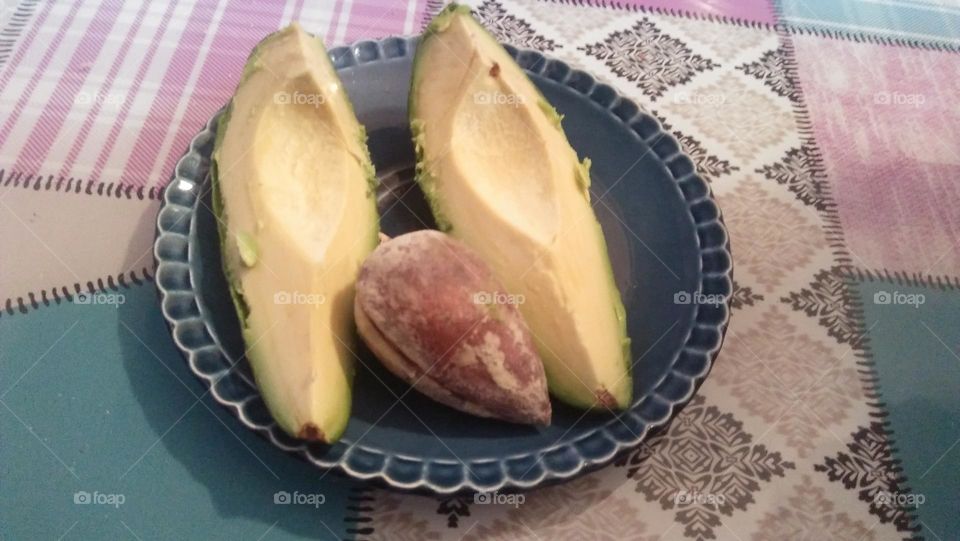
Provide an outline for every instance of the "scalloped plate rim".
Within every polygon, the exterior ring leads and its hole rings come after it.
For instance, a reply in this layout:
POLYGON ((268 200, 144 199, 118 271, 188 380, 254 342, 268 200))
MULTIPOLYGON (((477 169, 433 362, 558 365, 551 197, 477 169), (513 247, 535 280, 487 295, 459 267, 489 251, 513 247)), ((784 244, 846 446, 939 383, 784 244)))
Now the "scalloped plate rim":
MULTIPOLYGON (((195 367, 196 350, 214 346, 225 359, 230 360, 197 299, 189 242, 195 223, 195 214, 205 187, 209 185, 209 173, 199 180, 178 174, 187 159, 205 159, 198 147, 211 143, 224 108, 220 108, 191 140, 188 150, 176 163, 171 180, 165 188, 157 216, 153 252, 156 264, 155 280, 162 313, 176 346, 184 356, 191 371, 207 385, 216 401, 231 410, 241 423, 270 440, 276 447, 297 455, 323 469, 336 469, 352 477, 363 480, 378 480, 387 486, 406 491, 426 489, 439 495, 468 491, 493 491, 505 488, 530 489, 545 483, 564 481, 611 462, 617 455, 639 445, 656 429, 666 424, 690 401, 708 375, 723 344, 731 313, 733 263, 728 232, 723 222, 722 213, 709 185, 695 171, 678 179, 669 166, 666 173, 678 184, 689 180, 704 188, 702 196, 692 201, 680 193, 688 211, 695 204, 710 200, 716 208, 716 216, 710 220, 691 220, 694 229, 706 224, 716 223, 723 234, 723 242, 704 248, 701 237, 696 236, 700 255, 707 249, 720 251, 728 257, 727 270, 708 271, 700 259, 699 288, 707 276, 724 278, 731 292, 725 299, 722 321, 706 325, 720 334, 714 346, 698 352, 706 357, 706 365, 696 374, 678 373, 676 365, 680 355, 690 347, 690 337, 700 318, 700 306, 692 312, 691 325, 681 347, 672 355, 668 369, 645 396, 637 397, 624 415, 635 415, 643 422, 644 430, 625 441, 611 433, 610 427, 617 422, 615 418, 573 440, 554 444, 535 451, 463 461, 449 460, 446 465, 462 465, 458 481, 442 484, 427 479, 427 471, 431 464, 445 464, 444 460, 432 460, 362 445, 349 445, 334 461, 313 457, 305 441, 292 446, 278 440, 274 432, 277 424, 259 425, 245 417, 241 402, 224 398, 216 390, 215 383, 230 373, 233 368, 226 368, 213 375, 203 373, 195 367), (191 289, 183 291, 197 307, 197 315, 178 316, 169 312, 164 301, 172 294, 161 282, 162 271, 174 263, 185 265, 191 289), (195 347, 183 343, 176 333, 182 322, 200 320, 212 344, 195 347), (191 224, 187 233, 172 232, 161 223, 165 210, 174 206, 186 209, 191 224), (411 481, 402 481, 389 473, 388 464, 393 457, 419 463, 419 477, 411 481), (656 392, 661 383, 671 375, 690 381, 688 391, 678 400, 669 399, 656 392), (187 257, 183 260, 172 260, 161 255, 161 241, 172 236, 187 238, 187 257), (506 462, 531 458, 542 467, 540 474, 533 479, 511 476, 506 462), (560 449, 569 450, 577 455, 577 464, 568 471, 556 469, 543 460, 543 455, 560 449), (348 458, 357 448, 383 458, 381 467, 364 471, 349 463, 348 458), (470 464, 499 464, 498 479, 490 483, 477 483, 471 478, 470 464), (667 405, 665 414, 656 419, 646 419, 636 412, 643 401, 652 398, 667 405), (179 180, 191 181, 195 190, 188 205, 171 200, 171 192, 179 180), (578 449, 579 443, 599 437, 613 443, 611 450, 595 456, 578 449)), ((530 49, 520 49, 504 43, 507 52, 530 74, 529 60, 541 65, 534 73, 576 92, 628 127, 646 144, 651 137, 643 137, 630 125, 639 119, 652 122, 657 141, 665 137, 677 141, 663 129, 660 122, 610 85, 600 83, 589 73, 572 67, 566 62, 530 49), (591 98, 589 92, 601 85, 612 92, 613 97, 606 106, 591 98), (637 110, 628 120, 611 111, 615 104, 629 103, 637 110), (574 75, 591 80, 590 88, 583 90, 568 84, 574 75), (561 81, 543 74, 549 66, 559 66, 565 74, 561 81)), ((336 66, 346 59, 350 63, 337 67, 337 71, 384 60, 383 44, 401 42, 404 46, 401 52, 385 60, 411 56, 419 37, 390 36, 379 40, 361 40, 349 45, 329 49, 328 55, 336 66), (379 54, 376 58, 364 59, 356 57, 361 47, 376 47, 379 54)), ((663 164, 680 156, 690 159, 677 143, 678 150, 666 159, 653 152, 663 164)), ((342 439, 332 446, 347 445, 342 439)))

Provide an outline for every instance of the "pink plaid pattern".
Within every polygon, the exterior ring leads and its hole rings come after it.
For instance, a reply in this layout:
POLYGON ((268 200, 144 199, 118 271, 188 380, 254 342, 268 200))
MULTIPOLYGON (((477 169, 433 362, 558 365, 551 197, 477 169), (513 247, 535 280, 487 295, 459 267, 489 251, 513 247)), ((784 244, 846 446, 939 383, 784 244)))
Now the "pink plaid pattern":
POLYGON ((419 31, 427 0, 399 0, 386 6, 373 0, 339 0, 317 4, 300 0, 267 0, 259 3, 242 0, 173 0, 163 3, 140 0, 86 0, 73 3, 44 2, 39 4, 0 75, 0 167, 25 174, 58 175, 138 186, 164 185, 191 135, 231 96, 249 51, 265 35, 295 20, 330 44, 419 31))

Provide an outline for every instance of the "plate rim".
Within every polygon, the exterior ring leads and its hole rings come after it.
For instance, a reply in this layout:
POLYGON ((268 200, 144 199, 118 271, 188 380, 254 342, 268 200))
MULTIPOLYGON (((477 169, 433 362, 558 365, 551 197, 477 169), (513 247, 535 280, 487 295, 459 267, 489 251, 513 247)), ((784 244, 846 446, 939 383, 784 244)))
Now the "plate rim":
MULTIPOLYGON (((377 480, 392 488, 448 494, 466 491, 494 491, 506 488, 526 490, 548 482, 566 480, 611 462, 617 454, 639 445, 657 429, 667 424, 692 398, 709 373, 722 346, 730 319, 733 290, 733 263, 728 232, 709 183, 698 174, 694 164, 673 135, 664 130, 659 120, 611 86, 559 59, 504 43, 504 48, 528 74, 534 74, 575 91, 636 134, 663 165, 677 187, 692 221, 700 255, 698 294, 708 286, 724 292, 724 303, 705 311, 705 305, 695 304, 691 325, 682 347, 673 354, 668 370, 645 397, 636 397, 630 408, 577 439, 510 456, 456 461, 415 457, 342 441, 326 446, 296 440, 282 433, 271 418, 267 424, 259 423, 244 411, 246 404, 260 397, 254 386, 252 395, 237 400, 217 385, 235 375, 251 383, 231 367, 212 372, 200 366, 212 348, 227 365, 231 363, 197 298, 190 244, 195 228, 195 214, 205 189, 209 189, 209 158, 222 108, 211 117, 176 164, 158 209, 153 253, 156 265, 155 279, 162 312, 177 348, 184 356, 192 372, 205 383, 216 401, 231 410, 244 425, 261 434, 282 450, 294 453, 323 469, 335 469, 360 480, 377 480), (521 476, 510 471, 508 462, 527 460, 534 464, 521 476), (678 362, 685 353, 691 373, 678 372, 678 362), (623 421, 643 426, 638 435, 623 421), (540 473, 529 479, 526 474, 537 465, 540 473), (190 218, 186 232, 180 223, 185 216, 190 218), (630 433, 622 434, 617 420, 630 433), (485 466, 479 475, 474 469, 485 466)), ((332 48, 327 52, 338 72, 356 66, 411 56, 420 38, 393 36, 377 40, 360 40, 350 45, 332 48)))

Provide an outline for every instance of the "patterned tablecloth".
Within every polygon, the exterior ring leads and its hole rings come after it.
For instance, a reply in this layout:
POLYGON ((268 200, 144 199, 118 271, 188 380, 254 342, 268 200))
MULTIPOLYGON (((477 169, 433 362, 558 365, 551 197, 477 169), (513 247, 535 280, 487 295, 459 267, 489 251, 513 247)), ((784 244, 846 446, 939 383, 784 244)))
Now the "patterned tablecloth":
POLYGON ((231 95, 250 47, 269 32, 295 19, 331 44, 384 35, 417 33, 441 5, 433 0, 268 0, 76 1, 0 0, 0 452, 0 539, 112 538, 645 539, 959 539, 960 477, 960 249, 960 5, 950 0, 615 0, 480 0, 472 3, 479 18, 502 40, 557 56, 611 84, 663 121, 711 182, 731 233, 737 271, 732 323, 713 372, 692 402, 665 431, 607 468, 561 485, 491 502, 397 494, 319 472, 271 447, 214 404, 174 349, 157 307, 151 245, 159 194, 190 137, 231 95), (300 493, 302 505, 273 503, 278 492, 300 493))

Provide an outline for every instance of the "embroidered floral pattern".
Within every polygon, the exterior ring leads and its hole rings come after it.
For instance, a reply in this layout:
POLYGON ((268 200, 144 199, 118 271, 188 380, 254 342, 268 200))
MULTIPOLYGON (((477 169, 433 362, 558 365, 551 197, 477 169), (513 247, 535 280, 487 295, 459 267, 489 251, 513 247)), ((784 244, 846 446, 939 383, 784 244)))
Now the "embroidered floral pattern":
POLYGON ((780 161, 774 164, 765 166, 756 170, 767 178, 787 187, 790 192, 794 193, 798 200, 823 212, 828 208, 823 192, 827 180, 818 177, 816 173, 821 166, 819 157, 815 155, 812 146, 804 145, 800 147, 790 148, 780 161))
POLYGON ((741 287, 735 280, 733 283, 733 293, 730 300, 732 308, 737 309, 742 308, 745 306, 752 306, 757 302, 764 300, 763 296, 759 294, 755 294, 750 287, 741 287))
POLYGON ((748 270, 759 289, 769 293, 780 285, 787 271, 806 265, 815 253, 815 246, 822 243, 822 232, 818 226, 813 224, 806 213, 792 204, 781 201, 771 196, 755 180, 748 180, 741 183, 737 188, 725 195, 717 195, 723 209, 725 222, 730 232, 732 241, 736 246, 736 264, 748 270))
POLYGON ((703 396, 696 396, 677 416, 666 430, 651 438, 633 452, 618 459, 616 466, 627 468, 627 476, 637 481, 636 491, 644 495, 647 501, 657 501, 664 510, 676 509, 675 519, 684 526, 684 536, 692 538, 715 538, 722 516, 732 516, 736 510, 745 510, 754 501, 753 494, 761 489, 761 482, 768 482, 774 477, 783 477, 786 469, 793 469, 795 464, 783 460, 779 452, 769 451, 764 445, 752 443, 754 437, 743 430, 743 425, 729 413, 723 413, 714 406, 706 406, 703 396))
POLYGON ((698 172, 704 179, 711 182, 718 177, 728 174, 739 169, 739 168, 730 164, 728 160, 723 160, 713 155, 709 154, 699 141, 691 136, 683 134, 678 131, 673 131, 684 152, 688 154, 694 161, 698 172))
POLYGON ((696 73, 716 68, 719 65, 696 54, 681 41, 660 31, 658 27, 647 18, 643 18, 629 29, 612 33, 604 41, 582 47, 582 51, 603 61, 618 75, 636 84, 643 92, 654 100, 670 88, 689 81, 696 73))
POLYGON ((912 517, 910 508, 890 504, 884 497, 893 494, 902 494, 899 479, 900 470, 893 458, 887 440, 885 431, 881 423, 874 422, 868 427, 862 427, 852 434, 853 441, 847 444, 849 453, 841 452, 832 457, 826 457, 824 463, 815 465, 815 470, 826 474, 830 481, 841 483, 846 489, 858 491, 860 500, 869 503, 869 512, 879 518, 881 523, 893 523, 899 531, 919 531, 919 526, 911 527, 912 517))
POLYGON ((855 317, 851 309, 854 300, 839 266, 819 271, 807 288, 803 288, 798 292, 791 292, 788 297, 781 298, 782 302, 790 304, 794 310, 801 311, 811 317, 817 318, 821 326, 827 329, 828 334, 843 344, 848 344, 855 348, 860 348, 863 337, 862 330, 858 328, 855 317))
POLYGON ((759 528, 752 536, 753 541, 778 541, 786 539, 827 539, 843 541, 870 541, 876 538, 874 532, 861 521, 853 519, 843 512, 835 511, 835 503, 829 499, 822 488, 814 486, 809 476, 804 475, 801 484, 794 488, 793 495, 786 499, 786 505, 781 505, 771 512, 766 513, 758 523, 759 528))
POLYGON ((667 120, 656 111, 651 112, 659 120, 664 131, 672 132, 683 150, 694 162, 698 173, 708 182, 712 182, 719 177, 740 169, 731 164, 728 160, 724 160, 710 153, 699 140, 674 128, 667 120))
POLYGON ((775 305, 760 317, 762 323, 737 334, 728 331, 726 344, 712 376, 719 383, 728 387, 740 406, 770 424, 770 429, 785 436, 787 443, 803 458, 808 456, 820 439, 833 438, 826 429, 838 425, 849 416, 853 404, 863 398, 854 362, 843 363, 840 354, 836 354, 823 344, 801 333, 775 305))
POLYGON ((470 504, 472 500, 462 496, 450 496, 440 499, 437 511, 438 514, 443 515, 447 517, 447 525, 451 528, 458 528, 461 517, 470 517, 470 504))
POLYGON ((748 87, 740 75, 734 72, 729 72, 714 83, 701 86, 689 85, 680 93, 675 94, 673 99, 664 101, 663 110, 671 116, 676 115, 695 126, 698 135, 702 134, 712 141, 721 142, 733 153, 734 157, 745 162, 750 162, 760 153, 782 142, 795 128, 792 111, 776 98, 748 87))
POLYGON ((530 48, 545 52, 560 48, 559 44, 537 33, 528 22, 508 13, 501 4, 493 0, 488 0, 476 9, 475 13, 482 25, 501 41, 511 44, 519 48, 530 48))
POLYGON ((785 67, 784 52, 781 48, 767 52, 757 61, 739 66, 735 68, 761 81, 779 96, 786 97, 795 102, 799 102, 800 94, 791 80, 785 67))

